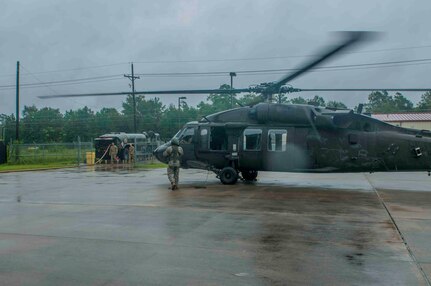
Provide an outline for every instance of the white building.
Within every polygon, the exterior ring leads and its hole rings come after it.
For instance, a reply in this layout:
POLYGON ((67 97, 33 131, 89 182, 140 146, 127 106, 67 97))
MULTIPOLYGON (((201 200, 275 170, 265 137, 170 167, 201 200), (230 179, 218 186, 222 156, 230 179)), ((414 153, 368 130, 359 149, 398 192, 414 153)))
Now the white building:
POLYGON ((408 128, 412 128, 422 130, 431 130, 431 113, 408 112, 410 113, 403 113, 381 114, 371 114, 372 117, 385 122, 398 126, 408 128))

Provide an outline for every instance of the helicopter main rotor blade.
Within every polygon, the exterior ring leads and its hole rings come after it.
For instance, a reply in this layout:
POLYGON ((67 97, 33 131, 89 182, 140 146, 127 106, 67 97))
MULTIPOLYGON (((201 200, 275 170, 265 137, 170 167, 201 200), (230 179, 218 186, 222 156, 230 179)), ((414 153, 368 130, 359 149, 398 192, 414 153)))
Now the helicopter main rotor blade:
POLYGON ((340 52, 352 47, 356 44, 363 41, 371 38, 371 35, 375 35, 375 32, 359 31, 353 32, 341 32, 346 38, 345 40, 336 46, 328 49, 324 51, 320 57, 302 65, 298 70, 288 75, 276 82, 274 86, 276 90, 273 92, 278 92, 279 88, 284 85, 288 82, 301 75, 321 63, 325 61, 334 56, 340 52))
POLYGON ((39 96, 39 98, 44 99, 56 98, 75 97, 103 96, 126 95, 134 94, 137 95, 152 95, 175 94, 212 94, 210 93, 219 94, 227 94, 249 92, 253 92, 253 88, 246 88, 242 89, 213 89, 191 90, 175 90, 153 91, 145 91, 125 92, 98 93, 74 94, 50 95, 39 96))

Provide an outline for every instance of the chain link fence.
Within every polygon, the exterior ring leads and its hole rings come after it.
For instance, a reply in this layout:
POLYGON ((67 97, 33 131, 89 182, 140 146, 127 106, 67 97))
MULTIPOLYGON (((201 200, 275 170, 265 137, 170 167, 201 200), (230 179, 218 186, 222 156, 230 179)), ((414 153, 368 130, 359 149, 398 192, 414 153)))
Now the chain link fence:
MULTIPOLYGON (((135 148, 134 155, 134 163, 142 163, 153 162, 155 159, 153 152, 157 147, 161 145, 161 141, 147 142, 132 142, 135 148)), ((101 164, 110 162, 109 147, 111 145, 105 145, 96 150, 96 161, 101 164)), ((123 149, 119 147, 117 158, 118 158, 119 162, 130 162, 127 157, 128 152, 124 152, 127 147, 123 149)))
POLYGON ((92 142, 81 142, 68 143, 45 143, 23 144, 10 143, 8 150, 8 162, 14 164, 25 164, 48 163, 56 162, 59 163, 63 163, 78 164, 85 163, 86 152, 94 152, 94 147, 92 142))
POLYGON ((137 163, 138 162, 153 161, 155 158, 153 154, 153 152, 160 144, 160 142, 150 142, 146 143, 137 143, 135 149, 135 154, 137 163))
MULTIPOLYGON (((9 143, 7 150, 7 162, 11 164, 33 164, 56 163, 78 164, 87 163, 94 164, 94 159, 95 147, 93 142, 82 142, 79 141, 71 143, 39 143, 27 144, 9 143), (88 153, 93 153, 92 162, 87 162, 88 157, 88 153)), ((154 150, 163 143, 159 140, 155 141, 145 142, 134 142, 135 150, 135 163, 142 163, 151 162, 155 160, 153 153, 154 150)), ((107 163, 110 159, 108 152, 105 152, 109 145, 102 149, 102 154, 105 153, 105 156, 98 158, 97 154, 95 159, 101 159, 98 163, 107 163)), ((122 163, 126 158, 120 158, 122 163)))

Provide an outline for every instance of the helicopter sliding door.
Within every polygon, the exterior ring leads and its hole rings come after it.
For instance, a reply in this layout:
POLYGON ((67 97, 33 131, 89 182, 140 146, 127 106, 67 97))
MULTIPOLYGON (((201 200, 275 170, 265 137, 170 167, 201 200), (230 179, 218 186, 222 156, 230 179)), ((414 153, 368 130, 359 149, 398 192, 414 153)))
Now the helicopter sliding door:
POLYGON ((262 139, 263 129, 254 127, 249 127, 244 130, 240 146, 241 144, 239 155, 239 160, 238 165, 239 169, 246 170, 262 170, 262 139))
POLYGON ((268 130, 266 136, 266 145, 264 149, 263 147, 262 158, 263 170, 270 171, 286 171, 291 170, 294 158, 292 153, 294 129, 292 128, 272 128, 268 130))
POLYGON ((192 126, 190 126, 185 129, 179 137, 180 145, 183 148, 184 154, 182 157, 183 165, 188 165, 188 161, 192 161, 196 160, 194 144, 195 138, 195 131, 196 127, 192 126))
POLYGON ((200 126, 198 130, 199 134, 197 148, 197 156, 199 159, 199 161, 212 167, 218 168, 222 168, 229 165, 229 162, 226 156, 229 154, 228 147, 228 141, 229 137, 227 128, 223 125, 215 125, 211 126, 200 126))

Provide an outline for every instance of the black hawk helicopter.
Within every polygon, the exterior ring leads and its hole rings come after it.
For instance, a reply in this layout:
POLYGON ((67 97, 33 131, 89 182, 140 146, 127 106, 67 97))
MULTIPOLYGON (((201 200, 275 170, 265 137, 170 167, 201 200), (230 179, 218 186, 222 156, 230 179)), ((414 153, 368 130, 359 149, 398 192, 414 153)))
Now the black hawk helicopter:
MULTIPOLYGON (((261 94, 264 102, 240 107, 205 116, 198 122, 188 122, 174 137, 179 139, 184 152, 181 164, 182 168, 196 168, 214 171, 223 184, 235 184, 239 178, 248 181, 254 181, 260 171, 301 172, 364 172, 387 171, 427 171, 430 175, 431 165, 431 131, 410 129, 394 126, 352 110, 340 110, 306 105, 269 103, 273 94, 306 91, 427 91, 431 88, 413 88, 393 89, 389 88, 365 89, 299 89, 285 85, 290 81, 337 54, 373 36, 373 32, 344 32, 344 38, 339 44, 323 52, 321 56, 303 65, 294 72, 275 82, 261 84, 250 88, 223 90, 188 90, 140 91, 133 94, 208 94, 212 93, 227 94, 248 92, 261 94)), ((41 98, 115 95, 127 95, 131 92, 117 92, 115 93, 102 93, 41 96, 41 98)), ((167 163, 162 153, 171 144, 169 142, 155 149, 154 154, 159 161, 167 163)))

